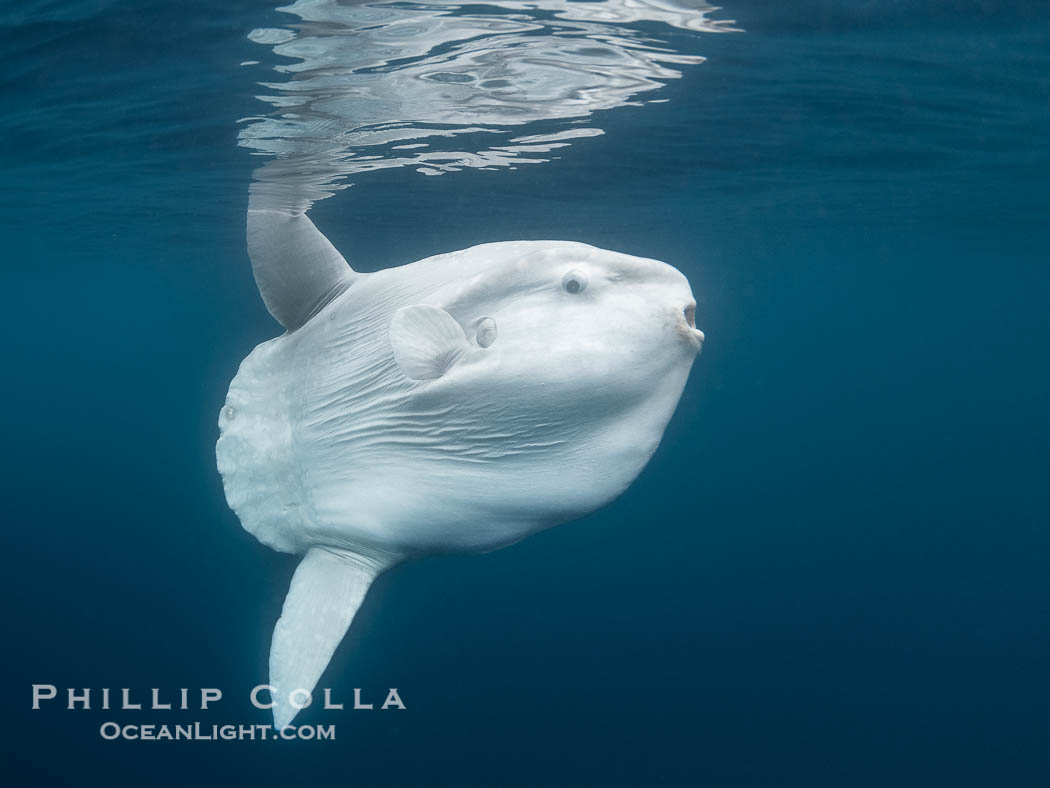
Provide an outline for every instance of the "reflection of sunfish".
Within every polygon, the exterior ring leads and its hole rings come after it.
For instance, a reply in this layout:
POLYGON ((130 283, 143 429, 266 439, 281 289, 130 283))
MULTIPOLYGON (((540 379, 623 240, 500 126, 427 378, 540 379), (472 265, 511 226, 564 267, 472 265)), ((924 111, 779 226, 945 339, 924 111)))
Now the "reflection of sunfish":
POLYGON ((314 688, 376 575, 404 560, 432 553, 490 551, 602 507, 626 489, 653 454, 677 403, 704 335, 694 327, 694 303, 686 277, 667 264, 567 242, 509 242, 488 244, 369 274, 355 273, 306 216, 251 209, 248 218, 248 246, 258 286, 269 311, 289 331, 255 349, 242 363, 220 415, 217 457, 228 501, 249 533, 276 550, 303 554, 274 632, 269 659, 276 725, 290 723, 307 691, 314 688))

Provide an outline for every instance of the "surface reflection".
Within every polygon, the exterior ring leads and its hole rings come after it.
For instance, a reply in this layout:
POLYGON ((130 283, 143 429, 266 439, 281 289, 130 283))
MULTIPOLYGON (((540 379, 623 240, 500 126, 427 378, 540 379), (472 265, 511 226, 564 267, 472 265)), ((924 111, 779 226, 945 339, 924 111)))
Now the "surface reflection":
POLYGON ((680 76, 682 66, 703 62, 702 56, 675 51, 665 33, 675 29, 702 33, 729 32, 731 23, 708 18, 715 9, 700 0, 491 0, 481 3, 301 0, 278 10, 298 18, 285 28, 253 29, 249 38, 287 60, 273 69, 284 79, 264 82, 261 100, 273 106, 272 114, 245 119, 239 143, 268 158, 256 171, 251 193, 252 207, 298 212, 349 184, 348 175, 406 165, 427 176, 468 168, 489 169, 549 161, 551 152, 581 138, 603 134, 591 113, 641 103, 639 97, 680 76))

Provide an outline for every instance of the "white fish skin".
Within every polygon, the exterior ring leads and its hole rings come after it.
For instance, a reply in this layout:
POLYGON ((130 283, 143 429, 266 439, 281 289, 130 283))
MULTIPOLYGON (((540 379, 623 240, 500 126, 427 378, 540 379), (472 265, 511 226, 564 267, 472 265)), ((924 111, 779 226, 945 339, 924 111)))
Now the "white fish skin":
POLYGON ((336 270, 331 246, 303 214, 290 219, 298 244, 316 237, 319 251, 287 244, 255 244, 252 256, 258 282, 293 282, 288 303, 281 304, 278 286, 265 289, 267 307, 292 330, 257 347, 242 363, 221 412, 217 459, 228 501, 247 530, 275 550, 307 554, 296 573, 271 646, 271 684, 275 689, 274 723, 285 726, 299 710, 287 701, 292 689, 312 690, 376 575, 403 561, 428 554, 490 551, 518 541, 535 532, 584 515, 612 501, 629 486, 651 457, 677 404, 704 335, 693 326, 695 303, 686 277, 669 265, 572 242, 540 241, 487 244, 370 274, 336 270), (321 258, 328 268, 323 278, 307 267, 301 282, 294 282, 296 265, 321 258))

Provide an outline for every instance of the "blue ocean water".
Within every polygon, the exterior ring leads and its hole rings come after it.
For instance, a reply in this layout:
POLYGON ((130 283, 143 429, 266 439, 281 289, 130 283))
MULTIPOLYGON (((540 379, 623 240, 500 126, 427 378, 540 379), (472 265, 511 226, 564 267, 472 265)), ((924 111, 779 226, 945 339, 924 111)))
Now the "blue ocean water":
POLYGON ((312 217, 357 268, 368 271, 487 241, 561 237, 669 261, 690 277, 707 342, 659 452, 633 487, 608 509, 487 556, 434 558, 399 568, 377 582, 321 684, 350 704, 355 686, 375 698, 398 686, 406 711, 306 711, 297 723, 337 723, 336 742, 103 742, 102 722, 268 723, 245 699, 265 679, 268 642, 295 560, 257 545, 227 508, 214 464, 217 413, 237 364, 255 344, 280 332, 257 295, 243 243, 248 187, 261 160, 237 142, 281 60, 248 33, 289 27, 290 15, 262 2, 27 2, 2 9, 0 224, 9 337, 5 350, 5 784, 351 783, 361 785, 1045 785, 1050 774, 1050 554, 1048 304, 1050 293, 1050 21, 1041 2, 730 2, 713 14, 742 31, 708 34, 640 20, 637 28, 673 51, 706 57, 650 95, 666 103, 624 102, 589 121, 605 133, 577 140, 544 163, 424 176, 407 167, 373 170, 313 208, 312 217), (32 683, 81 688, 223 688, 225 700, 209 712, 30 709, 32 683))

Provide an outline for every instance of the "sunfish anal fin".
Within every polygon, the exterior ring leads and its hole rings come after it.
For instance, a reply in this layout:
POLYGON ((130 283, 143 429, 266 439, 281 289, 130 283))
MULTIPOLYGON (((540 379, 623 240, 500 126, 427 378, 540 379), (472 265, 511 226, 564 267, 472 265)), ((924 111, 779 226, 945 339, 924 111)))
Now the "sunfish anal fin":
POLYGON ((448 312, 435 306, 418 304, 399 309, 394 315, 390 325, 389 336, 395 359, 403 374, 413 380, 427 380, 439 378, 465 354, 470 350, 471 346, 462 328, 448 312))
MULTIPOLYGON (((339 553, 315 546, 308 551, 296 569, 278 621, 274 629, 269 660, 270 685, 273 689, 273 712, 275 726, 279 729, 289 724, 300 710, 291 704, 290 694, 297 690, 312 691, 346 632, 373 580, 385 567, 364 557, 339 553)), ((302 692, 294 699, 301 704, 304 699, 302 692)))

